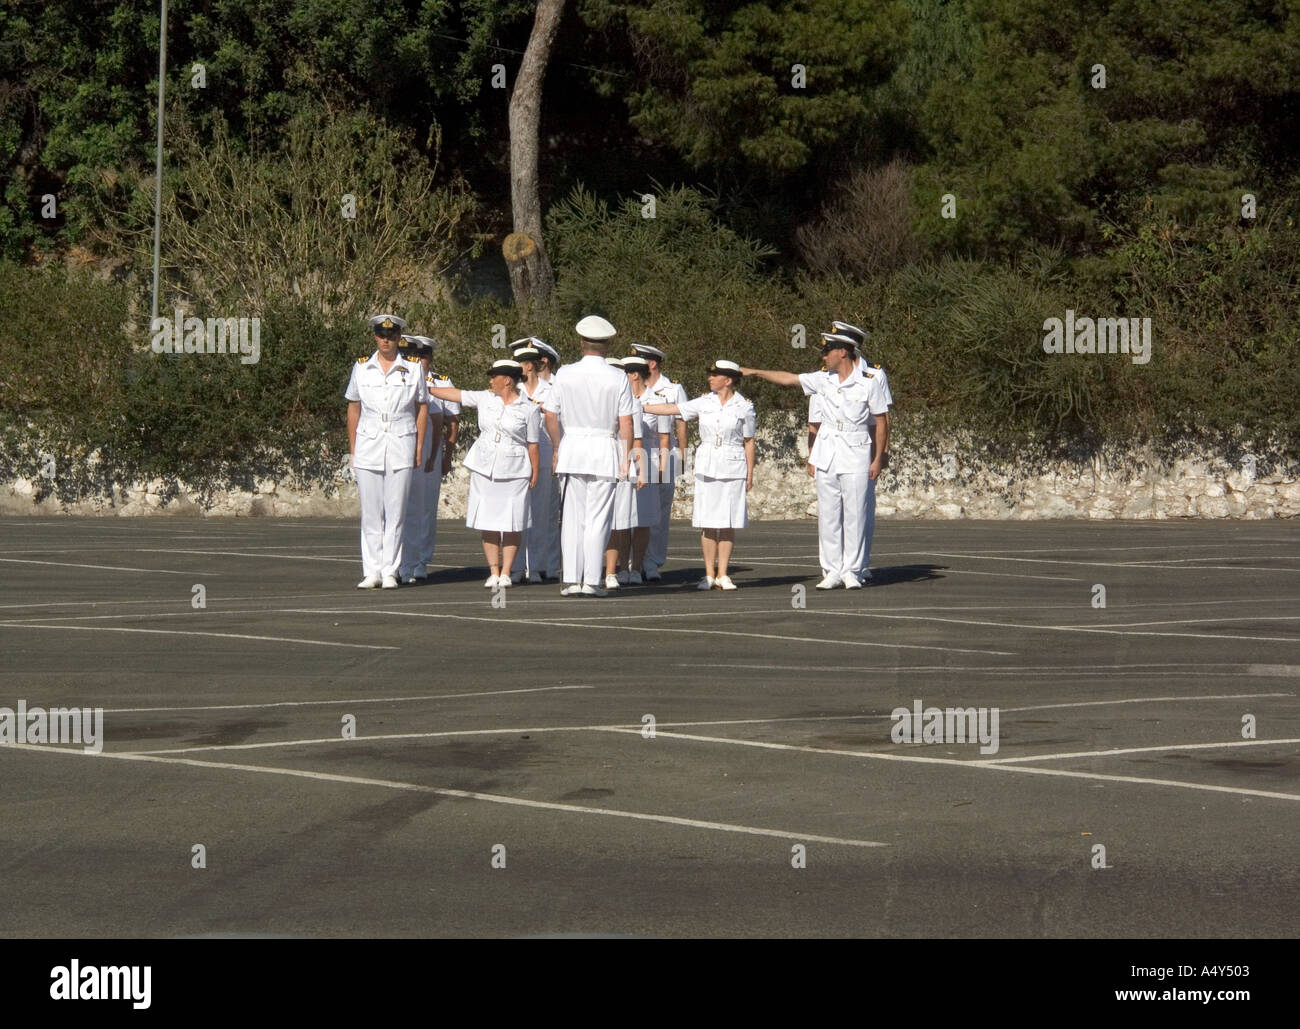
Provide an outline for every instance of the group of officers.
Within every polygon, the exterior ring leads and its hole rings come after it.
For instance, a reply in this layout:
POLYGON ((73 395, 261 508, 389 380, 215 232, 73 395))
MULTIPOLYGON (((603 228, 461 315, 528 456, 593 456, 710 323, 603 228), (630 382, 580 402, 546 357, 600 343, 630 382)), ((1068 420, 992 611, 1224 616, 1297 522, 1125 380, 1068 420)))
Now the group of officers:
POLYGON ((606 319, 590 315, 574 326, 583 356, 563 366, 556 348, 533 336, 514 341, 509 359, 495 361, 488 371, 489 390, 460 390, 431 368, 436 343, 430 337, 401 334, 407 323, 392 313, 370 318, 376 350, 356 360, 347 389, 349 447, 361 505, 362 588, 393 588, 422 580, 434 554, 442 477, 451 470, 463 406, 478 409, 480 434, 464 463, 471 476, 467 524, 482 533, 490 589, 562 579, 564 595, 604 596, 620 586, 661 579, 674 493, 687 445, 686 419, 699 418, 701 443, 695 456, 695 516, 706 566, 700 589, 736 589, 725 571, 736 529, 746 527, 745 495, 754 481, 754 407, 734 389, 745 375, 800 388, 809 399, 809 473, 817 484, 821 589, 859 588, 868 580, 876 480, 888 461, 890 391, 884 371, 860 353, 868 333, 838 320, 822 338, 823 369, 803 374, 751 368, 719 359, 709 368, 709 392, 691 401, 682 385, 663 376, 664 351, 638 343, 624 359, 605 356, 616 331, 606 319))

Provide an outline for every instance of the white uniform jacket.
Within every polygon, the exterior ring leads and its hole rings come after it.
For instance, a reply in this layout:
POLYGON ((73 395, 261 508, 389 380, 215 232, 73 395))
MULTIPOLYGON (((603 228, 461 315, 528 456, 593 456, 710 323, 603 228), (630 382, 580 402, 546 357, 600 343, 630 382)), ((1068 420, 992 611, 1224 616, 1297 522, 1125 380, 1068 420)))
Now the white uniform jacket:
MULTIPOLYGON (((660 473, 660 457, 657 440, 651 451, 651 465, 650 482, 674 483, 676 471, 680 468, 682 458, 674 426, 674 416, 664 416, 667 428, 659 430, 669 433, 670 455, 669 466, 660 473)), ((689 399, 684 387, 679 383, 661 375, 653 386, 648 386, 641 399, 643 404, 670 404, 678 406, 688 403, 689 399)))
POLYGON ((618 438, 619 417, 634 415, 633 396, 625 373, 606 364, 604 358, 588 354, 577 362, 562 366, 551 379, 551 388, 543 403, 544 410, 558 414, 562 430, 556 469, 557 474, 575 474, 617 480, 622 456, 618 438))
POLYGON ((756 414, 752 403, 735 392, 724 406, 716 394, 711 392, 679 405, 680 416, 688 421, 698 417, 700 441, 695 453, 694 474, 716 479, 745 479, 749 473, 743 442, 755 434, 756 414))
POLYGON ((886 413, 888 409, 879 380, 868 371, 851 373, 842 381, 832 373, 821 371, 798 375, 803 392, 816 400, 821 426, 809 455, 809 462, 818 470, 835 474, 868 473, 871 461, 871 434, 872 416, 886 413))
MULTIPOLYGON (((461 404, 451 401, 444 401, 430 395, 428 402, 428 408, 430 416, 441 414, 446 419, 460 416, 461 404)), ((427 387, 455 388, 453 382, 448 378, 431 370, 426 374, 426 383, 427 387)))
POLYGON ((514 403, 508 405, 496 394, 486 391, 461 391, 461 407, 478 409, 479 435, 463 462, 466 468, 494 480, 530 478, 532 473, 527 444, 538 442, 540 427, 540 409, 521 394, 514 403))
POLYGON ((551 458, 553 454, 553 446, 548 435, 545 430, 544 403, 552 387, 551 381, 539 378, 536 390, 533 394, 529 395, 526 390, 526 386, 521 382, 518 389, 538 410, 541 427, 539 442, 544 474, 550 474, 551 468, 551 458))
POLYGON ((392 468, 412 467, 415 461, 417 440, 416 414, 420 405, 429 403, 427 388, 421 366, 399 356, 386 374, 381 370, 377 350, 369 359, 361 358, 354 364, 345 396, 349 402, 359 402, 361 406, 354 455, 354 468, 384 472, 386 456, 392 468))
MULTIPOLYGON (((874 379, 878 379, 886 407, 892 407, 893 401, 886 373, 879 365, 872 365, 859 358, 855 365, 854 374, 865 379, 869 376, 874 379)), ((823 418, 819 396, 815 394, 809 398, 809 406, 808 425, 819 425, 823 418)), ((875 418, 874 413, 869 422, 869 427, 874 428, 875 418)))

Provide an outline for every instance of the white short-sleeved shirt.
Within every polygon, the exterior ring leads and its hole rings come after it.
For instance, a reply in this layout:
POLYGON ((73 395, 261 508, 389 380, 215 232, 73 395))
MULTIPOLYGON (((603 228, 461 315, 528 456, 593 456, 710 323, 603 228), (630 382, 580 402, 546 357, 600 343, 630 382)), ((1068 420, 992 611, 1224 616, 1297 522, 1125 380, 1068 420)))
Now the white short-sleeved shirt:
POLYGON ((543 457, 544 470, 545 474, 550 474, 550 456, 553 452, 553 446, 544 426, 544 402, 551 389, 551 381, 539 377, 536 389, 531 395, 527 392, 526 384, 521 382, 518 389, 538 410, 542 426, 539 441, 541 453, 543 457))
MULTIPOLYGON (((654 384, 648 386, 642 398, 643 403, 652 404, 672 404, 679 407, 689 401, 685 388, 679 383, 661 375, 654 384)), ((651 481, 672 483, 681 460, 681 453, 673 426, 675 420, 674 416, 666 416, 668 420, 668 432, 670 439, 670 462, 661 478, 659 470, 660 457, 657 446, 651 453, 651 481)))
POLYGON ((577 362, 562 366, 551 380, 551 387, 543 402, 544 411, 559 415, 562 434, 558 449, 556 472, 560 474, 576 474, 617 480, 623 459, 618 438, 619 418, 634 414, 633 396, 625 373, 606 364, 604 358, 589 354, 577 362))
POLYGON ((539 442, 541 416, 539 407, 521 395, 511 404, 507 404, 498 396, 490 391, 463 391, 461 395, 461 407, 478 409, 479 435, 463 462, 466 468, 495 480, 531 478, 532 467, 526 444, 539 442))
POLYGON ((391 467, 413 466, 416 457, 417 433, 416 416, 420 405, 427 404, 429 399, 424 375, 420 364, 398 356, 386 373, 382 370, 377 350, 371 357, 358 359, 353 366, 344 398, 361 406, 357 429, 353 466, 362 470, 384 471, 386 459, 391 467))
POLYGON ((743 479, 747 477, 748 469, 743 443, 755 435, 756 414, 752 403, 738 393, 733 393, 724 406, 716 394, 710 392, 678 406, 682 418, 688 421, 698 418, 700 441, 695 453, 695 474, 717 479, 743 479))
POLYGON ((805 394, 818 401, 818 412, 821 425, 808 460, 817 470, 838 474, 864 473, 869 469, 871 458, 871 427, 874 415, 885 414, 888 409, 878 379, 868 371, 850 373, 842 382, 838 376, 825 371, 799 374, 799 382, 805 394))
MULTIPOLYGON (((430 395, 428 402, 429 415, 441 414, 445 418, 452 418, 460 416, 461 404, 451 401, 440 400, 430 395)), ((426 383, 427 387, 455 388, 453 382, 447 377, 430 370, 426 376, 426 383)))
MULTIPOLYGON (((864 378, 864 373, 870 373, 871 377, 879 379, 886 407, 891 407, 893 403, 892 396, 885 371, 878 365, 871 365, 859 358, 855 365, 854 374, 864 378)), ((823 417, 818 394, 813 394, 809 400, 809 408, 808 423, 812 425, 821 423, 823 417)), ((874 413, 869 424, 874 428, 875 420, 874 413)))

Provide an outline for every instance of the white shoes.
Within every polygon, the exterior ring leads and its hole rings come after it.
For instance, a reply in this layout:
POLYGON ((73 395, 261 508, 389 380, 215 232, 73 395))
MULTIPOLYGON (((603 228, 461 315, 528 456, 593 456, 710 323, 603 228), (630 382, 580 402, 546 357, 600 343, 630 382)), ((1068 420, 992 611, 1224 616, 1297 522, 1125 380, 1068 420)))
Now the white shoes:
POLYGON ((396 575, 384 575, 382 582, 382 589, 397 589, 399 585, 396 575))
POLYGON ((381 584, 381 577, 377 575, 369 575, 356 585, 358 589, 371 589, 378 588, 381 584))
POLYGON ((568 596, 583 594, 583 586, 580 584, 568 584, 561 591, 561 596, 568 596))
POLYGON ((490 575, 484 583, 484 587, 490 589, 496 588, 499 584, 499 579, 502 577, 495 575, 490 575))
POLYGON ((587 596, 608 597, 608 590, 602 588, 597 586, 588 585, 584 585, 580 587, 581 594, 587 596))
POLYGON ((706 576, 701 579, 697 585, 698 590, 704 591, 713 589, 715 581, 711 576, 706 576))
POLYGON ((605 588, 607 591, 619 589, 621 584, 617 575, 607 575, 605 579, 605 588))
POLYGON ((718 588, 727 591, 739 589, 728 576, 724 575, 719 577, 714 580, 714 585, 718 588))
POLYGON ((846 573, 843 577, 843 584, 845 589, 851 590, 862 589, 862 582, 853 573, 846 573))
POLYGON ((834 574, 828 574, 817 584, 815 588, 821 590, 829 590, 841 585, 842 581, 840 577, 834 574))

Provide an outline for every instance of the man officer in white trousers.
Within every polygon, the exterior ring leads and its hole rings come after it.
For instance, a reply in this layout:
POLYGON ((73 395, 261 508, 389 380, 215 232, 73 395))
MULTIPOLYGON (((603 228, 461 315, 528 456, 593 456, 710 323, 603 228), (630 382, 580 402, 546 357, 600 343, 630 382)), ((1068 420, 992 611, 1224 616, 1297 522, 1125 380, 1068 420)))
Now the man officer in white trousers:
POLYGON ((423 462, 426 441, 428 393, 423 369, 417 360, 398 355, 399 336, 406 322, 391 313, 370 318, 376 349, 370 356, 356 359, 345 395, 348 402, 347 429, 361 508, 361 546, 364 577, 357 588, 398 588, 407 497, 414 469, 423 462))
MULTIPOLYGON (((651 529, 650 539, 643 562, 643 570, 647 581, 661 580, 660 567, 666 563, 669 525, 677 478, 682 470, 682 461, 687 445, 686 421, 678 416, 673 421, 673 431, 669 433, 671 452, 665 456, 657 447, 651 448, 650 485, 659 494, 660 518, 651 529)), ((661 368, 665 355, 661 349, 645 344, 633 344, 631 348, 635 354, 645 359, 649 369, 646 391, 642 398, 644 403, 682 405, 690 400, 683 385, 662 375, 661 368)))
MULTIPOLYGON (((855 370, 860 374, 867 372, 880 380, 880 387, 887 407, 893 406, 892 395, 886 373, 880 364, 871 363, 864 349, 869 336, 868 332, 848 323, 833 320, 831 332, 848 337, 854 341, 856 347, 855 370)), ((863 583, 871 580, 870 557, 875 524, 876 494, 877 479, 870 479, 866 496, 864 564, 858 577, 863 583)), ((888 467, 891 430, 889 413, 873 416, 870 428, 874 437, 876 420, 884 420, 884 436, 881 448, 881 470, 888 467)), ((819 397, 811 396, 809 411, 809 428, 810 452, 820 425, 819 397)))
POLYGON ((555 449, 554 472, 563 479, 562 537, 563 595, 607 596, 601 582, 604 575, 604 553, 613 522, 614 493, 617 480, 628 473, 633 427, 634 400, 625 373, 606 364, 605 351, 616 330, 607 320, 598 316, 587 316, 576 325, 583 356, 578 362, 561 367, 556 373, 543 404, 547 430, 555 449))
POLYGON ((817 589, 862 588, 859 574, 864 562, 866 497, 869 482, 879 476, 884 438, 884 421, 878 417, 888 411, 879 381, 867 367, 859 373, 855 365, 855 343, 849 336, 823 333, 822 353, 827 371, 801 374, 741 368, 743 374, 756 376, 779 385, 800 386, 806 395, 818 397, 823 420, 808 459, 814 467, 818 501, 819 554, 823 575, 817 589), (877 416, 874 438, 870 426, 872 415, 877 416))

